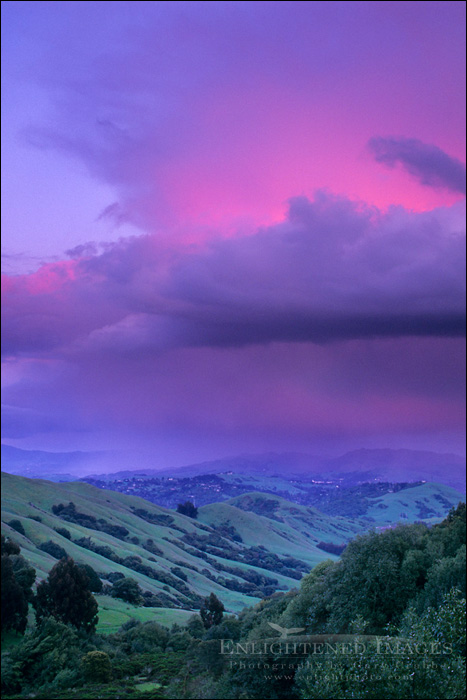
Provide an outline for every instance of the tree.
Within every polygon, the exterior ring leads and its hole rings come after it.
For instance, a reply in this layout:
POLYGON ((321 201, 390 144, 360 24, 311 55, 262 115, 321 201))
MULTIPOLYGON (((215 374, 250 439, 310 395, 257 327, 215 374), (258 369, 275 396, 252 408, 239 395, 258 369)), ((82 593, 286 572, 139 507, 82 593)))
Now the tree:
POLYGON ((28 603, 32 598, 32 586, 35 580, 36 572, 20 554, 20 547, 14 542, 1 537, 1 589, 1 626, 2 630, 12 629, 24 634, 27 623, 28 603))
POLYGON ((96 601, 89 589, 89 580, 86 573, 70 558, 63 558, 51 570, 47 579, 38 585, 36 596, 33 602, 36 613, 36 617, 38 624, 45 618, 50 616, 66 624, 71 624, 77 628, 93 632, 98 620, 97 614, 98 606, 96 601))
POLYGON ((196 519, 198 514, 198 510, 195 506, 191 501, 186 501, 186 502, 178 504, 177 508, 177 512, 183 515, 196 519))
POLYGON ((8 556, 14 554, 20 554, 20 548, 17 543, 10 539, 6 539, 4 535, 1 535, 1 556, 8 556))
POLYGON ((21 633, 25 631, 27 622, 28 604, 22 588, 16 579, 10 557, 6 556, 2 556, 1 567, 1 630, 13 629, 21 633))
POLYGON ((134 605, 139 605, 142 601, 142 590, 135 579, 125 577, 116 581, 113 586, 111 595, 134 605))
POLYGON ((83 670, 78 660, 88 651, 88 640, 78 633, 75 628, 57 621, 53 617, 49 617, 38 627, 33 628, 30 633, 26 635, 20 643, 14 646, 2 661, 2 692, 16 694, 26 691, 25 696, 32 694, 41 695, 44 685, 48 692, 53 682, 54 696, 58 695, 57 690, 68 690, 82 682, 83 670))
POLYGON ((14 554, 9 557, 17 583, 20 585, 23 591, 25 598, 28 602, 32 602, 33 598, 33 594, 32 587, 35 582, 36 576, 36 572, 34 568, 30 566, 24 557, 19 554, 14 554))
POLYGON ((214 625, 217 625, 221 623, 225 609, 223 604, 213 592, 210 596, 205 598, 200 610, 200 615, 205 628, 208 629, 214 625))
POLYGON ((188 621, 186 627, 191 636, 195 638, 200 639, 204 636, 205 632, 204 624, 203 624, 202 620, 199 615, 193 615, 188 621))
POLYGON ((88 587, 91 592, 100 593, 103 587, 102 582, 99 576, 95 570, 88 564, 78 564, 79 567, 84 571, 88 578, 88 587))
POLYGON ((58 527, 54 528, 54 530, 63 537, 69 540, 71 540, 71 535, 70 531, 66 528, 61 527, 58 527))

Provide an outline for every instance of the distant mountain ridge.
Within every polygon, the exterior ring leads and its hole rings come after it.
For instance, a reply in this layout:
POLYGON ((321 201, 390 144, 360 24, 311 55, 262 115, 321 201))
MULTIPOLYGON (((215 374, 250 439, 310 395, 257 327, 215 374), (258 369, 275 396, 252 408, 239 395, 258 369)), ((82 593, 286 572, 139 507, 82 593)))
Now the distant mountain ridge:
POLYGON ((223 474, 227 472, 248 475, 278 475, 290 477, 296 476, 302 479, 341 475, 352 475, 355 483, 372 480, 397 482, 418 481, 436 481, 465 492, 465 458, 457 454, 403 449, 378 448, 372 449, 366 448, 350 451, 337 457, 325 457, 297 452, 246 454, 168 469, 130 469, 107 473, 91 473, 96 461, 102 464, 106 453, 90 452, 77 452, 53 453, 42 451, 28 451, 2 444, 2 469, 7 472, 34 478, 50 478, 55 475, 55 480, 64 480, 70 478, 79 478, 77 473, 102 480, 111 480, 129 478, 133 476, 162 477, 189 477, 206 474, 223 474))
POLYGON ((40 450, 25 450, 11 446, 2 444, 1 449, 2 471, 21 476, 32 478, 45 478, 55 481, 68 481, 76 479, 80 470, 93 463, 96 459, 101 457, 102 453, 96 452, 75 451, 67 452, 52 452, 40 450))
POLYGON ((247 475, 260 475, 310 478, 353 474, 355 483, 374 480, 398 482, 417 481, 424 480, 442 483, 465 492, 465 457, 452 453, 440 453, 402 449, 374 449, 362 448, 344 454, 338 457, 329 458, 299 453, 271 453, 244 455, 204 462, 168 470, 144 470, 119 472, 112 474, 96 475, 96 478, 110 480, 118 478, 127 478, 133 475, 182 478, 208 474, 223 474, 230 472, 247 475))

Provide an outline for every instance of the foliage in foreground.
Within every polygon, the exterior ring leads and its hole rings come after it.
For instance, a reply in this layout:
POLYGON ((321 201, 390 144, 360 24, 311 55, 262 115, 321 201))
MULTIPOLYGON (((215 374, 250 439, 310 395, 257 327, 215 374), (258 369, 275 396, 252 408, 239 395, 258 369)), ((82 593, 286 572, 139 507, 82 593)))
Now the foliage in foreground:
POLYGON ((137 697, 254 699, 359 698, 464 698, 465 642, 465 505, 460 505, 440 524, 430 529, 423 525, 401 526, 379 534, 371 533, 355 539, 346 549, 339 562, 322 562, 301 580, 300 591, 276 594, 243 611, 238 617, 224 615, 214 599, 206 598, 203 617, 195 614, 185 627, 173 626, 171 631, 153 622, 143 624, 131 619, 113 636, 93 635, 92 626, 74 626, 47 616, 39 617, 37 626, 26 633, 20 642, 3 655, 3 691, 23 698, 33 692, 37 698, 137 697), (309 646, 296 653, 285 643, 308 641, 309 646), (250 651, 252 643, 263 649, 261 656, 250 651))

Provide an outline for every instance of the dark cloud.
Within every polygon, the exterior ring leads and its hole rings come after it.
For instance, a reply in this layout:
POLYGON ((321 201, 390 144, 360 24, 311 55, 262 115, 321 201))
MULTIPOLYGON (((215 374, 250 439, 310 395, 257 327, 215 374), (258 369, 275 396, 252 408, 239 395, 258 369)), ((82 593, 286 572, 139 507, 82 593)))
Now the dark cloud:
POLYGON ((399 163, 413 176, 420 180, 423 185, 438 188, 443 188, 462 194, 466 194, 466 169, 464 164, 457 159, 450 156, 436 146, 424 143, 418 139, 399 137, 374 137, 369 142, 369 147, 377 161, 391 167, 399 163))
POLYGON ((209 346, 238 346, 279 341, 324 342, 360 338, 414 336, 459 336, 465 332, 465 250, 464 217, 462 205, 417 214, 396 207, 385 213, 320 191, 312 202, 303 196, 292 200, 287 218, 280 224, 264 228, 249 236, 218 239, 197 248, 166 248, 157 236, 140 236, 122 240, 90 258, 85 245, 82 258, 60 264, 45 266, 34 275, 6 279, 4 322, 4 351, 9 354, 42 352, 51 354, 60 348, 75 352, 92 351, 130 355, 161 350, 170 347, 209 346))

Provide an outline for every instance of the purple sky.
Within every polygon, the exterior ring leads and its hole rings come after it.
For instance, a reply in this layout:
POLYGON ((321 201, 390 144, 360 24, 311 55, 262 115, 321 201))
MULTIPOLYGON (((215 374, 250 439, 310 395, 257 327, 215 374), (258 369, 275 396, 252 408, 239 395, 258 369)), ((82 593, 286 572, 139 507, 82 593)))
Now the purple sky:
POLYGON ((146 450, 156 466, 174 465, 246 451, 287 450, 334 453, 360 446, 408 447, 460 452, 464 450, 465 398, 465 5, 461 2, 3 2, 3 441, 19 447, 52 450, 97 449, 146 450))

